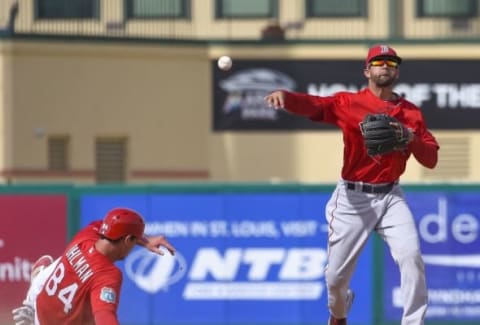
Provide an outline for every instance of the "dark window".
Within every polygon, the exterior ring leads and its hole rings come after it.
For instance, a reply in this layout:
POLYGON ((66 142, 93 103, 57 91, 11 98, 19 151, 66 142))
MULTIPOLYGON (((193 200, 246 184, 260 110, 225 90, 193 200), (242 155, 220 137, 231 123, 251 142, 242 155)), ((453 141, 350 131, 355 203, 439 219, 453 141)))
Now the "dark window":
POLYGON ((126 10, 128 18, 190 18, 190 0, 126 0, 126 10))
POLYGON ((219 18, 273 18, 277 17, 278 13, 278 5, 277 0, 216 0, 216 17, 219 18))
POLYGON ((417 16, 422 17, 450 17, 455 18, 468 17, 472 17, 477 16, 477 0, 417 0, 417 16))
POLYGON ((306 0, 306 17, 367 17, 367 0, 306 0))
POLYGON ((36 16, 40 19, 91 19, 99 17, 99 0, 36 0, 36 16))
POLYGON ((51 171, 67 171, 69 167, 68 151, 69 143, 69 138, 66 136, 50 136, 48 139, 48 169, 51 171))
POLYGON ((97 183, 121 183, 125 182, 126 176, 126 161, 127 153, 126 138, 100 138, 96 140, 96 179, 97 183))

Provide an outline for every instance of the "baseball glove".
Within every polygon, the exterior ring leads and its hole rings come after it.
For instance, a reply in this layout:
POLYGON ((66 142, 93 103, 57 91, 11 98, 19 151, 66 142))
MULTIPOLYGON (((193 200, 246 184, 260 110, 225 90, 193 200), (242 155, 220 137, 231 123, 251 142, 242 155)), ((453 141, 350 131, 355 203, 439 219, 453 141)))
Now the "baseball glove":
POLYGON ((363 136, 368 155, 373 156, 386 154, 396 150, 400 150, 405 149, 410 137, 410 131, 401 123, 395 118, 385 114, 368 114, 360 124, 360 129, 363 136))

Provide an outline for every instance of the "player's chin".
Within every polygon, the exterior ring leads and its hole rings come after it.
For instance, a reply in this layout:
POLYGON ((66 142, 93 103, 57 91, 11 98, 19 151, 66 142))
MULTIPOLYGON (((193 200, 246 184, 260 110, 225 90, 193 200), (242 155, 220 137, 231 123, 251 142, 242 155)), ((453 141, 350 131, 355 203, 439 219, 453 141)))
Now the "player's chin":
POLYGON ((391 86, 394 82, 395 80, 389 76, 382 76, 377 79, 376 82, 375 82, 378 87, 387 87, 391 86))
POLYGON ((121 261, 125 260, 125 258, 129 255, 130 251, 122 251, 122 252, 118 254, 116 259, 117 261, 121 261))

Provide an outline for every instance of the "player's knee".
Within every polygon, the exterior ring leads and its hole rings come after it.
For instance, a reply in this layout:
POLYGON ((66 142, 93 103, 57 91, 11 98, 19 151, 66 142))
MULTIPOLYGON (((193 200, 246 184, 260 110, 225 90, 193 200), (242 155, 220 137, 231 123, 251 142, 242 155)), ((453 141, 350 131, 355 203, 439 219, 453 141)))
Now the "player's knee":
POLYGON ((330 293, 339 293, 343 290, 346 290, 348 287, 348 285, 346 277, 335 270, 328 269, 325 273, 325 278, 327 287, 330 293))
POLYGON ((414 269, 422 270, 423 272, 424 267, 423 258, 422 260, 421 252, 418 250, 411 250, 413 251, 404 252, 398 256, 396 258, 397 263, 401 269, 406 268, 410 270, 416 270, 414 269))

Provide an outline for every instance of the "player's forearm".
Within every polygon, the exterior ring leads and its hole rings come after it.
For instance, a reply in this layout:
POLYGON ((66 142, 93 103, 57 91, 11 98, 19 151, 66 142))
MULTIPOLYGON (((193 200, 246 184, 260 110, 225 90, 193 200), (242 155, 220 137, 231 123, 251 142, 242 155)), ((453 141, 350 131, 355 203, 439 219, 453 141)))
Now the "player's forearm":
POLYGON ((438 161, 438 151, 439 147, 436 143, 427 141, 422 141, 415 137, 412 142, 411 145, 412 152, 417 161, 424 166, 428 168, 434 168, 438 161))
POLYGON ((322 102, 321 97, 318 97, 306 94, 285 91, 285 105, 284 109, 292 113, 299 115, 310 117, 321 114, 322 108, 322 102))
POLYGON ((147 246, 149 241, 148 239, 149 238, 144 235, 142 237, 137 240, 137 244, 140 246, 146 247, 147 246))
POLYGON ((144 235, 144 236, 137 241, 137 244, 144 247, 153 252, 162 255, 164 254, 161 248, 165 248, 169 251, 171 255, 175 255, 175 249, 164 236, 154 236, 148 237, 144 235))

